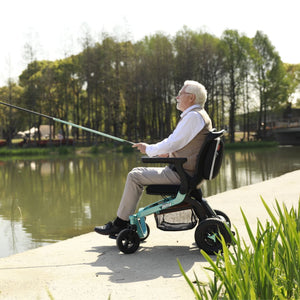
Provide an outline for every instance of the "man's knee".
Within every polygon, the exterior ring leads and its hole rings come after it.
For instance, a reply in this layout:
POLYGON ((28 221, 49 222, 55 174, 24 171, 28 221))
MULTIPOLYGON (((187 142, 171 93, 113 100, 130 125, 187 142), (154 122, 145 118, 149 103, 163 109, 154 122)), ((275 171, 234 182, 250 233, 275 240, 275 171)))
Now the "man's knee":
POLYGON ((133 168, 128 174, 127 177, 127 181, 133 182, 139 185, 143 185, 141 184, 143 181, 143 176, 144 168, 139 167, 135 167, 137 168, 133 168))
POLYGON ((133 180, 141 173, 139 169, 140 168, 134 168, 128 173, 127 177, 129 180, 133 180))

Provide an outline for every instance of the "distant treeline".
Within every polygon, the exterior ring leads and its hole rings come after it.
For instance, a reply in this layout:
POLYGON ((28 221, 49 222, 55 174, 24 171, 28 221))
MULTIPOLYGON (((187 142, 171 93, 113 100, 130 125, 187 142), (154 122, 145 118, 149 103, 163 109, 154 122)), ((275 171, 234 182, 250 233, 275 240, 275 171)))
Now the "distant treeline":
MULTIPOLYGON (((26 69, 20 75, 18 84, 8 80, 8 85, 0 88, 0 100, 4 101, 116 136, 135 141, 141 140, 152 141, 161 139, 167 136, 175 126, 179 115, 175 105, 175 97, 186 79, 196 80, 204 84, 208 92, 208 99, 205 107, 213 120, 214 126, 219 129, 226 127, 229 133, 230 141, 234 141, 237 112, 244 114, 243 127, 249 139, 250 111, 258 110, 257 131, 264 131, 268 112, 287 104, 299 81, 299 65, 285 65, 266 35, 258 31, 252 39, 234 30, 225 30, 220 39, 208 33, 192 31, 185 27, 173 37, 158 33, 152 36, 148 36, 138 42, 120 41, 110 36, 106 36, 99 42, 95 43, 88 33, 84 38, 82 52, 57 61, 38 61, 32 48, 27 48, 30 59, 26 69)), ((0 107, 0 133, 8 142, 19 131, 43 124, 49 124, 49 120, 5 107, 0 107)), ((88 141, 93 141, 95 137, 75 129, 70 130, 67 126, 60 124, 51 124, 56 126, 55 131, 59 131, 67 138, 72 135, 76 140, 84 135, 88 141)))

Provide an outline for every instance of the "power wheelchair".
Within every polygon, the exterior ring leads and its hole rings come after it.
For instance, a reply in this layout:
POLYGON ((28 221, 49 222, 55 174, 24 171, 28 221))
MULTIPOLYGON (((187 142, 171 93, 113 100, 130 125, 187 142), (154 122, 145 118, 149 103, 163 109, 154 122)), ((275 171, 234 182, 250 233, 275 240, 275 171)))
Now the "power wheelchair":
POLYGON ((229 217, 224 212, 217 210, 213 210, 202 196, 202 192, 200 187, 204 180, 212 180, 219 172, 223 156, 224 148, 224 144, 221 138, 226 130, 217 131, 213 130, 207 134, 207 135, 197 157, 196 172, 194 176, 190 176, 183 170, 183 164, 188 160, 185 158, 178 158, 142 157, 142 162, 147 163, 166 163, 171 165, 179 175, 181 180, 181 185, 150 185, 146 187, 146 193, 152 195, 160 195, 164 198, 141 209, 137 213, 130 216, 130 225, 121 231, 116 238, 117 245, 120 251, 126 254, 134 253, 139 248, 140 242, 146 239, 150 233, 150 229, 146 221, 146 216, 154 214, 156 221, 157 227, 162 230, 171 231, 176 231, 193 229, 197 225, 194 236, 197 246, 209 254, 214 254, 222 250, 222 244, 220 238, 220 233, 224 238, 226 244, 230 246, 231 240, 230 230, 231 224, 229 217))

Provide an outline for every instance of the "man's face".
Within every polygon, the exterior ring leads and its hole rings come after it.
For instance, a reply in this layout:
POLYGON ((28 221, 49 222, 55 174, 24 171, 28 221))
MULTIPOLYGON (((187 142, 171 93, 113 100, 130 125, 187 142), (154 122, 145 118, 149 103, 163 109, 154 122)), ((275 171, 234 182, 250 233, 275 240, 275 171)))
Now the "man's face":
POLYGON ((185 91, 186 89, 185 85, 179 92, 178 96, 176 97, 177 103, 177 104, 176 108, 182 112, 194 104, 194 95, 185 91))

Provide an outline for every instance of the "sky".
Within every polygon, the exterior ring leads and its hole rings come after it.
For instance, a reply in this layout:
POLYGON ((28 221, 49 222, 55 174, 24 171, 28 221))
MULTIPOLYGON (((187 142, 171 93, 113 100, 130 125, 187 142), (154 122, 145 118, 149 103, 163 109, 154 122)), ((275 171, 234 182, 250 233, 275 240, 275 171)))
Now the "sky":
POLYGON ((146 36, 161 32, 172 37, 185 26, 192 30, 199 31, 205 31, 220 38, 225 29, 234 29, 251 38, 259 30, 266 34, 280 56, 283 62, 294 64, 300 63, 299 13, 300 0, 205 0, 188 0, 184 1, 172 0, 153 0, 149 1, 141 0, 46 0, 1 0, 0 25, 1 40, 0 49, 0 87, 6 85, 9 77, 16 80, 26 67, 28 62, 25 53, 25 44, 31 45, 38 59, 54 60, 63 58, 80 52, 82 48, 80 41, 87 29, 95 41, 101 41, 101 33, 105 32, 115 37, 126 36, 134 42, 142 39, 146 36))

